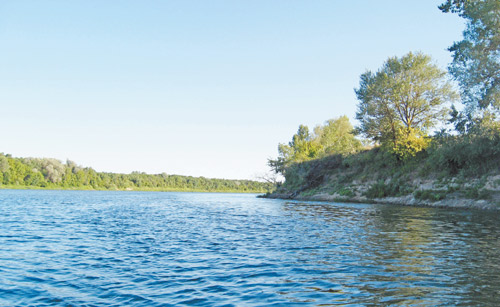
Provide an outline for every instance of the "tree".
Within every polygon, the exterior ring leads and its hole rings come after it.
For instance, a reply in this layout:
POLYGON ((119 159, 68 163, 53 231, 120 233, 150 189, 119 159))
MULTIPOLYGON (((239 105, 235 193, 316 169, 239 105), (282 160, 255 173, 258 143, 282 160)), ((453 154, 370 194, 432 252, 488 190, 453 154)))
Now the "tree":
POLYGON ((323 126, 317 126, 315 129, 315 134, 317 137, 317 141, 319 144, 319 156, 323 156, 335 154, 350 154, 359 151, 362 147, 361 142, 355 138, 354 129, 350 122, 348 117, 344 115, 338 118, 327 120, 323 126))
POLYGON ((310 134, 308 127, 304 125, 300 125, 297 133, 293 136, 292 140, 289 144, 293 151, 294 160, 299 161, 303 161, 308 160, 315 157, 317 151, 317 147, 315 145, 313 141, 313 135, 310 134))
POLYGON ((270 172, 263 172, 255 175, 255 179, 258 181, 267 183, 267 191, 269 194, 273 190, 280 186, 283 182, 283 181, 280 175, 276 172, 268 171, 270 172))
POLYGON ((394 57, 388 59, 376 73, 369 71, 361 75, 360 86, 355 92, 359 101, 356 117, 361 124, 356 128, 359 133, 372 140, 380 143, 401 158, 407 155, 400 150, 408 146, 417 150, 410 151, 415 153, 425 148, 425 143, 419 141, 431 129, 444 118, 447 113, 446 103, 453 100, 456 96, 450 84, 446 78, 446 73, 433 64, 430 57, 421 53, 410 53, 400 58, 394 57), (418 142, 423 146, 409 146, 408 141, 418 142), (407 145, 401 147, 401 141, 407 145))
POLYGON ((268 164, 275 172, 284 174, 285 170, 291 163, 309 160, 315 157, 318 149, 316 145, 313 141, 313 137, 310 133, 308 127, 304 125, 300 125, 296 134, 292 136, 292 141, 287 144, 279 144, 278 147, 279 157, 275 160, 269 159, 268 164))
POLYGON ((449 67, 450 74, 459 82, 463 101, 466 106, 465 115, 456 113, 456 123, 472 120, 472 114, 478 111, 482 112, 487 110, 500 111, 500 1, 496 0, 448 0, 439 6, 440 10, 446 13, 456 13, 467 21, 466 28, 463 33, 463 40, 454 43, 449 49, 453 54, 453 60, 449 67))
POLYGON ((361 149, 362 145, 360 141, 355 138, 353 128, 347 116, 337 118, 326 121, 323 126, 320 125, 315 128, 313 134, 310 134, 308 126, 300 125, 296 134, 292 137, 292 141, 287 144, 279 144, 278 147, 279 156, 276 160, 270 159, 268 161, 269 166, 277 173, 285 174, 287 168, 294 163, 302 162, 330 155, 339 154, 351 154, 361 149))
POLYGON ((6 172, 9 168, 9 165, 7 157, 5 157, 1 152, 0 154, 0 173, 6 172))

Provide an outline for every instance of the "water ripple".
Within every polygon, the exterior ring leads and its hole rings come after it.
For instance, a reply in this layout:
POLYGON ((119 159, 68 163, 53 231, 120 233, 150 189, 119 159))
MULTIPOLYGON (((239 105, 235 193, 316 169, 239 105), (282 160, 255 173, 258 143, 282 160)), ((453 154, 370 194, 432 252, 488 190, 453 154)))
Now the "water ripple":
POLYGON ((71 191, 22 191, 0 190, 0 306, 174 306, 183 305, 206 306, 361 305, 472 306, 496 306, 500 291, 500 217, 490 213, 356 204, 332 204, 258 199, 253 195, 193 193, 81 192, 71 191))

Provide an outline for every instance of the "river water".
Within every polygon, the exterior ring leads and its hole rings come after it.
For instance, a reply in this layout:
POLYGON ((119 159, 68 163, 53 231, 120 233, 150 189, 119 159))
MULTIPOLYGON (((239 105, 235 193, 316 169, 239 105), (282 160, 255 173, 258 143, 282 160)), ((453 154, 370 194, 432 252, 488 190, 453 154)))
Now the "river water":
POLYGON ((0 190, 0 306, 165 306, 184 305, 207 306, 382 305, 449 306, 497 306, 500 302, 500 218, 499 213, 376 205, 306 202, 261 199, 245 194, 183 193, 0 190))

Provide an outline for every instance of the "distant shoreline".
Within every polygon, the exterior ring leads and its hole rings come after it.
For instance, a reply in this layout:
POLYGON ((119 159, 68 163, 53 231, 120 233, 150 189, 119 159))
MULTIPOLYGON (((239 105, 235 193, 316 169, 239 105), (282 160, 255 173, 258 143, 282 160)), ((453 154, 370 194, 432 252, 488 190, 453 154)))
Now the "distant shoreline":
POLYGON ((251 191, 225 190, 206 190, 184 189, 185 190, 177 189, 96 189, 83 187, 79 188, 67 187, 48 187, 26 186, 20 186, 0 185, 0 190, 36 190, 59 191, 98 191, 121 192, 175 192, 198 193, 213 193, 236 194, 262 194, 262 192, 251 191))
POLYGON ((0 153, 0 188, 21 189, 77 190, 133 191, 195 192, 259 193, 264 193, 272 189, 272 184, 253 180, 223 179, 187 176, 163 173, 159 174, 149 174, 142 172, 133 172, 129 174, 102 172, 98 172, 91 168, 81 166, 72 161, 68 160, 64 163, 56 159, 48 158, 31 158, 13 157, 9 154, 0 153))

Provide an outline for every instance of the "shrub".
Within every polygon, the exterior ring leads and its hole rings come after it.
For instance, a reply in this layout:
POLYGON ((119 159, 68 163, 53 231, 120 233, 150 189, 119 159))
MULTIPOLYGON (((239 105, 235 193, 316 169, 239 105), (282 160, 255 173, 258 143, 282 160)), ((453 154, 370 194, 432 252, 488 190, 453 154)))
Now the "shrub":
POLYGON ((413 193, 413 194, 416 199, 424 200, 437 201, 441 200, 445 198, 446 198, 447 192, 448 191, 436 190, 418 190, 413 193))
POLYGON ((474 186, 474 187, 464 190, 463 193, 466 198, 475 199, 482 199, 486 200, 491 199, 491 191, 485 189, 481 189, 479 186, 474 186))
POLYGON ((342 188, 338 191, 337 192, 340 196, 353 197, 355 196, 355 192, 352 190, 348 188, 344 187, 345 188, 342 188))
POLYGON ((384 181, 379 181, 374 184, 366 191, 365 196, 369 198, 380 198, 392 196, 399 196, 406 195, 411 193, 411 187, 405 185, 399 181, 392 181, 386 185, 384 181))
POLYGON ((429 150, 429 158, 427 162, 429 166, 442 171, 447 175, 455 175, 460 174, 467 177, 483 175, 494 169, 498 169, 500 158, 500 134, 471 134, 463 136, 450 136, 437 139, 437 140, 429 150))
POLYGON ((401 160, 408 160, 416 156, 420 152, 424 150, 429 146, 430 142, 429 138, 425 137, 424 133, 417 129, 409 127, 411 128, 399 129, 397 135, 398 133, 398 138, 396 144, 389 150, 401 160))

